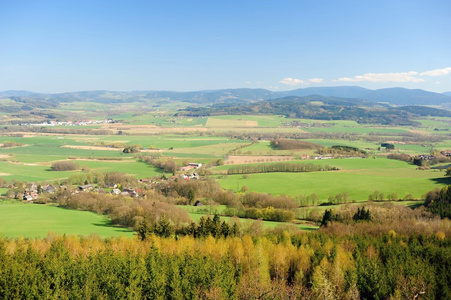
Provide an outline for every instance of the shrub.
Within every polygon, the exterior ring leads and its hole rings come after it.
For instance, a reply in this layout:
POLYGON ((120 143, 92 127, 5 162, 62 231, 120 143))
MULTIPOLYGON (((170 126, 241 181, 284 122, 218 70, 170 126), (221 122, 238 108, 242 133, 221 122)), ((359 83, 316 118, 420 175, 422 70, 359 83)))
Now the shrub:
POLYGON ((125 147, 122 152, 125 153, 136 153, 141 152, 139 151, 143 148, 141 147, 143 146, 135 144, 137 145, 133 145, 127 146, 125 147))
POLYGON ((51 169, 54 171, 70 171, 79 169, 79 165, 71 161, 60 161, 52 164, 51 169))

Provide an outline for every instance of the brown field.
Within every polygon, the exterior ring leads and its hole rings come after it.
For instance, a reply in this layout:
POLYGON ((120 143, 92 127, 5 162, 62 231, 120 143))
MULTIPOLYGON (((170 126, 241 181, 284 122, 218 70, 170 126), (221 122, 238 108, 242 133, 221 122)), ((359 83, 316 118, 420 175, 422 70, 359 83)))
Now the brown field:
POLYGON ((417 130, 409 129, 408 131, 412 133, 426 135, 430 135, 431 133, 427 131, 423 130, 417 130))
POLYGON ((157 128, 157 126, 155 125, 124 125, 121 123, 114 123, 112 124, 108 124, 104 125, 101 127, 102 129, 115 130, 129 130, 131 129, 140 131, 141 130, 146 130, 152 128, 157 128))
POLYGON ((213 117, 208 117, 207 121, 205 126, 215 128, 219 127, 224 128, 237 128, 254 127, 258 127, 258 122, 256 121, 240 119, 235 119, 231 120, 225 119, 217 119, 213 117))
POLYGON ((207 128, 191 127, 164 127, 152 125, 130 125, 112 124, 108 124, 103 126, 102 125, 102 129, 108 130, 119 131, 125 131, 129 133, 137 133, 144 134, 146 133, 153 134, 165 132, 186 132, 193 131, 197 132, 202 131, 207 131, 207 128))
POLYGON ((61 147, 64 148, 78 149, 85 150, 98 150, 115 151, 121 151, 124 149, 118 148, 107 147, 95 146, 88 146, 70 145, 65 145, 61 147))
POLYGON ((7 134, 3 134, 3 136, 19 136, 27 138, 29 137, 42 136, 66 136, 71 134, 53 133, 48 133, 30 132, 11 132, 7 134))
POLYGON ((294 160, 294 156, 229 156, 227 160, 223 163, 226 165, 244 164, 251 163, 275 162, 287 161, 294 160))

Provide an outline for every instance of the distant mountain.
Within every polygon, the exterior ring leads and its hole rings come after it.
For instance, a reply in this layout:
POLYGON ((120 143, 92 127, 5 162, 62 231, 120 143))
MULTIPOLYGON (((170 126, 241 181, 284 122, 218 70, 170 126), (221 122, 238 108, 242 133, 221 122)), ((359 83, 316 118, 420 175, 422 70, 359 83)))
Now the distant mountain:
POLYGON ((147 98, 154 99, 164 99, 173 100, 203 104, 207 103, 228 102, 248 102, 259 101, 269 99, 276 97, 276 93, 263 89, 254 89, 242 88, 240 89, 205 90, 204 91, 182 92, 159 91, 149 92, 145 92, 147 98))
POLYGON ((235 105, 228 105, 216 104, 209 107, 191 107, 179 111, 178 116, 201 116, 224 115, 250 115, 257 114, 284 115, 290 118, 301 118, 323 120, 352 120, 364 124, 403 125, 416 126, 420 124, 411 119, 420 115, 413 113, 370 101, 352 98, 329 97, 318 95, 311 95, 303 97, 291 96, 270 100, 266 100, 247 104, 235 105))
POLYGON ((418 89, 391 88, 372 90, 356 86, 342 86, 340 87, 312 87, 299 89, 288 91, 281 91, 275 92, 264 89, 251 89, 247 88, 235 89, 208 90, 184 92, 170 91, 133 91, 129 92, 107 91, 86 91, 52 94, 40 94, 27 91, 10 91, 0 92, 0 97, 10 97, 14 100, 24 103, 33 102, 44 102, 54 105, 60 102, 88 102, 111 103, 130 102, 128 101, 148 102, 157 100, 172 101, 179 101, 202 105, 211 105, 220 103, 227 104, 244 104, 292 96, 301 97, 316 95, 328 97, 336 97, 369 100, 373 102, 382 102, 394 105, 439 105, 444 104, 451 105, 451 92, 440 94, 418 89))
POLYGON ((450 92, 447 92, 441 93, 446 96, 450 96, 451 98, 451 90, 450 92))
POLYGON ((451 102, 451 97, 441 94, 418 89, 392 88, 387 88, 385 89, 380 89, 369 92, 360 96, 360 98, 377 102, 386 102, 390 104, 397 105, 438 105, 451 102))
POLYGON ((373 91, 368 89, 356 86, 342 86, 338 87, 313 87, 298 89, 286 92, 280 92, 276 93, 281 97, 288 96, 298 96, 300 97, 312 95, 330 96, 334 97, 351 98, 361 98, 361 96, 368 93, 373 91))

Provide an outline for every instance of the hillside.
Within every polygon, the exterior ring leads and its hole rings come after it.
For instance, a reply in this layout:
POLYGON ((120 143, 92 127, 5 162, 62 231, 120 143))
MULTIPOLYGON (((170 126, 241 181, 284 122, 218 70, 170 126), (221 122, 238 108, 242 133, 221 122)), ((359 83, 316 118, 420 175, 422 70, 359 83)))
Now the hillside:
POLYGON ((300 97, 312 95, 317 95, 338 97, 349 98, 363 98, 361 96, 371 92, 371 90, 355 86, 341 86, 339 87, 315 87, 303 88, 290 91, 286 92, 277 92, 278 97, 291 96, 298 96, 300 97))
POLYGON ((238 115, 242 114, 247 115, 256 114, 279 115, 284 115, 291 118, 304 118, 322 120, 352 120, 362 124, 373 123, 387 125, 417 125, 417 123, 409 119, 419 115, 407 111, 390 107, 363 100, 351 98, 328 97, 317 95, 302 97, 295 97, 291 96, 277 99, 244 105, 214 105, 210 108, 200 107, 191 107, 184 110, 180 110, 179 115, 201 116, 206 115, 238 115))
POLYGON ((383 89, 375 90, 365 94, 361 95, 361 98, 372 101, 377 102, 385 102, 394 105, 438 105, 451 102, 451 97, 441 94, 426 91, 418 89, 392 88, 383 89))
POLYGON ((58 103, 75 102, 118 103, 134 101, 135 102, 178 101, 202 105, 209 105, 219 103, 249 103, 292 96, 301 97, 313 95, 318 95, 330 97, 337 97, 363 99, 375 102, 382 102, 394 105, 438 105, 451 103, 451 97, 450 93, 439 94, 418 89, 391 88, 371 90, 355 86, 342 86, 340 87, 312 87, 280 92, 276 92, 264 89, 251 89, 247 88, 195 91, 188 92, 166 91, 132 91, 128 92, 114 91, 85 91, 65 93, 47 94, 42 94, 25 91, 8 91, 0 92, 0 98, 10 98, 14 101, 27 104, 32 107, 39 106, 35 103, 39 102, 41 106, 53 106, 58 103))

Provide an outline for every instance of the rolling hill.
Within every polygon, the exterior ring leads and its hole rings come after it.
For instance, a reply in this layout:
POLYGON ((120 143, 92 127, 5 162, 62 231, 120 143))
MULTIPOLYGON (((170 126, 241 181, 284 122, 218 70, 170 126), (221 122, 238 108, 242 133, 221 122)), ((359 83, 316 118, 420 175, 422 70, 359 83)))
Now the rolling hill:
POLYGON ((15 101, 25 104, 31 107, 42 105, 53 105, 63 102, 95 102, 102 103, 141 102, 149 102, 163 100, 174 101, 178 101, 202 105, 211 105, 219 103, 230 104, 241 104, 250 103, 292 96, 301 97, 316 95, 331 97, 351 98, 386 103, 392 105, 434 105, 451 104, 451 97, 450 93, 445 93, 441 94, 418 89, 392 88, 373 90, 355 86, 341 86, 339 87, 313 87, 277 92, 264 89, 251 89, 247 88, 195 91, 188 92, 166 91, 132 91, 128 92, 112 91, 85 91, 65 93, 47 94, 42 94, 25 91, 8 91, 0 92, 0 98, 10 98, 15 101))

